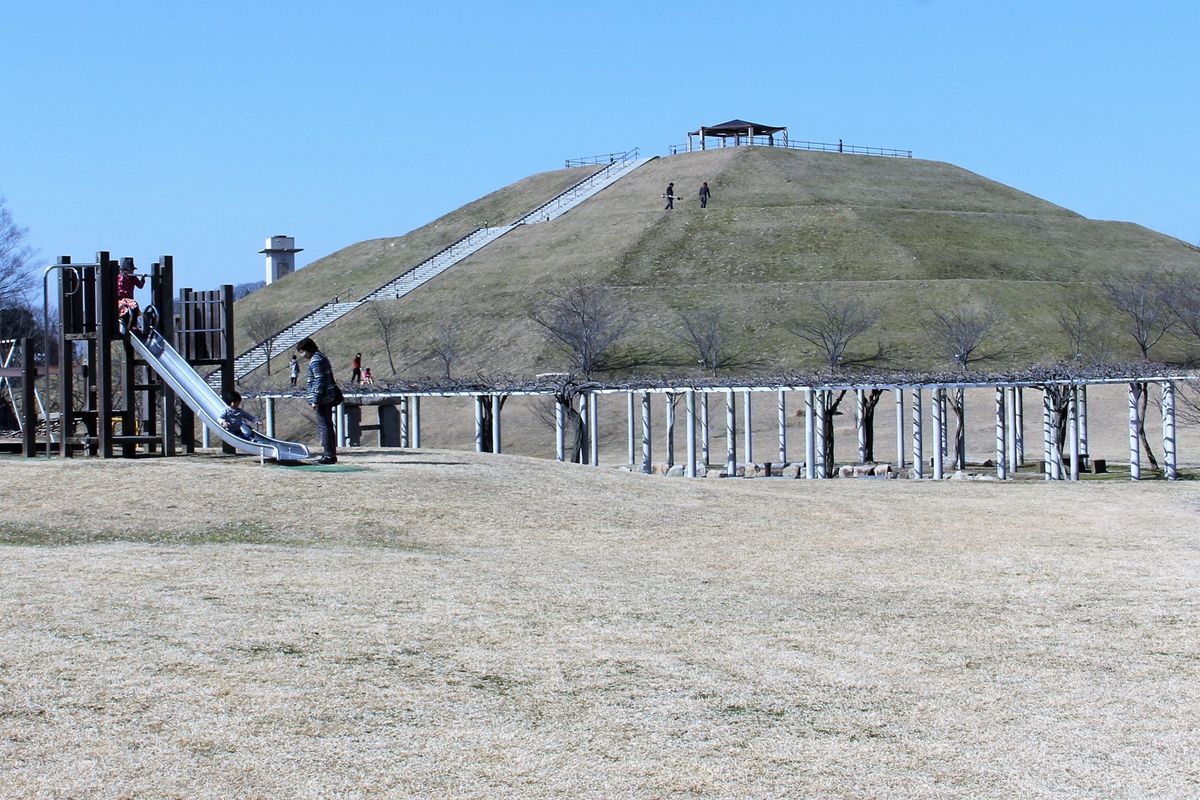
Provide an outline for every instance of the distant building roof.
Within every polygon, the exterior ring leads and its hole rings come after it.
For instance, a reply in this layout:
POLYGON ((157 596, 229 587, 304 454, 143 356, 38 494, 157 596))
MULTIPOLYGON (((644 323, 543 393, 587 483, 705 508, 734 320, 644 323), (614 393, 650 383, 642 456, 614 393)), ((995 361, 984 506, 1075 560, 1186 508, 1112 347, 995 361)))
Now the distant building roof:
POLYGON ((700 135, 721 137, 728 136, 738 136, 745 135, 749 131, 753 136, 770 135, 787 129, 783 126, 772 126, 735 119, 717 125, 707 126, 702 126, 699 130, 691 132, 690 135, 700 135))

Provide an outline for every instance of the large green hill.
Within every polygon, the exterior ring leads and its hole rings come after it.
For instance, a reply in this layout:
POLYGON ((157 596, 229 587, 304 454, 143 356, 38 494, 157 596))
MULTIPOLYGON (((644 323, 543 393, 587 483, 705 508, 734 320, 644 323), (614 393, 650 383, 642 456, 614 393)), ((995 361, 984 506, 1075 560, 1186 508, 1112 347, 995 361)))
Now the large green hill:
MULTIPOLYGON (((877 336, 897 346, 897 366, 941 369, 947 365, 930 349, 925 332, 929 310, 985 300, 999 308, 1007 321, 998 341, 1005 353, 995 367, 1046 361, 1064 354, 1065 342, 1057 330, 1057 310, 1075 298, 1106 314, 1100 281, 1149 271, 1200 274, 1200 249, 1131 223, 1096 221, 947 163, 753 147, 739 147, 680 154, 651 161, 559 219, 516 229, 401 300, 386 301, 403 319, 397 358, 401 376, 437 374, 438 365, 421 359, 435 330, 450 324, 458 333, 457 374, 527 375, 564 368, 565 361, 528 318, 544 289, 580 282, 605 285, 638 316, 634 341, 665 356, 646 370, 656 374, 694 371, 694 359, 678 341, 681 313, 719 307, 728 321, 730 337, 753 362, 737 370, 740 374, 811 368, 819 363, 811 347, 788 331, 816 290, 861 295, 884 310, 877 336), (669 180, 684 198, 666 212, 661 196, 669 180), (714 195, 707 209, 700 209, 695 189, 706 179, 714 195)), ((292 319, 338 295, 345 299, 363 295, 481 224, 506 224, 588 173, 577 169, 539 174, 510 185, 404 236, 363 242, 332 254, 238 303, 237 316, 264 305, 278 307, 292 319)), ((376 321, 362 308, 314 337, 339 364, 360 350, 379 378, 390 377, 376 321)), ((271 379, 255 372, 249 383, 279 385, 286 354, 276 358, 271 379)), ((239 331, 239 350, 254 344, 239 331)))

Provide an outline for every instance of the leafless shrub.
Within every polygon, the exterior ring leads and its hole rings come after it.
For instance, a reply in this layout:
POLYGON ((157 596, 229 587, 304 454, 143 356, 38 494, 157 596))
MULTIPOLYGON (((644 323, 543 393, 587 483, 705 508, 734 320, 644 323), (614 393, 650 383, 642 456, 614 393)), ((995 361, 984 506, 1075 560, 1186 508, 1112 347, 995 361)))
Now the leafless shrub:
POLYGON ((614 300, 609 290, 604 287, 579 282, 562 289, 545 291, 541 305, 530 311, 530 319, 544 331, 548 338, 565 352, 572 370, 590 380, 596 372, 625 368, 635 365, 637 361, 621 350, 621 343, 631 326, 631 319, 627 311, 614 300))
POLYGON ((367 304, 368 314, 378 327, 388 360, 391 375, 395 376, 397 372, 394 359, 393 344, 394 337, 400 322, 396 309, 385 301, 375 301, 367 304))
POLYGON ((288 320, 282 312, 274 308, 268 307, 260 307, 250 311, 245 315, 244 322, 246 331, 253 340, 262 343, 266 352, 266 358, 267 374, 270 375, 271 360, 275 342, 288 320))
POLYGON ((880 309, 869 307, 863 299, 835 297, 818 290, 810 300, 808 314, 788 327, 792 333, 815 347, 829 369, 834 369, 877 362, 886 355, 884 346, 877 343, 876 353, 856 356, 849 355, 849 348, 853 342, 876 325, 880 316, 880 309))
POLYGON ((1135 341, 1143 359, 1150 360, 1150 350, 1180 323, 1169 300, 1171 293, 1171 284, 1147 272, 1133 279, 1124 281, 1107 280, 1102 284, 1113 307, 1128 320, 1127 331, 1135 341))
POLYGON ((7 207, 4 198, 0 196, 0 309, 21 304, 34 282, 32 270, 33 251, 26 243, 27 229, 18 226, 7 207))
POLYGON ((742 359, 741 353, 730 349, 726 332, 727 326, 720 311, 714 307, 680 314, 683 332, 679 339, 691 348, 697 357, 697 363, 707 374, 714 375, 721 369, 740 363, 742 359))

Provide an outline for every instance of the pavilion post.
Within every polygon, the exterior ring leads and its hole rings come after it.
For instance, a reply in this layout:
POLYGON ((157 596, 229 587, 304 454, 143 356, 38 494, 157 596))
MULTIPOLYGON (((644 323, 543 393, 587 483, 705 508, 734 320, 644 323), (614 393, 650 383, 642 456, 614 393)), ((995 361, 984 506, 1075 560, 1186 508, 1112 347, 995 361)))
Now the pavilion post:
POLYGON ((1080 441, 1081 456, 1086 463, 1090 457, 1089 442, 1089 434, 1087 389, 1087 385, 1085 384, 1079 388, 1079 399, 1080 407, 1079 411, 1080 441))
POLYGON ((692 389, 687 389, 685 396, 686 420, 686 476, 693 478, 697 477, 696 452, 696 391, 692 389))
POLYGON ((753 462, 752 429, 752 393, 748 390, 743 393, 743 416, 744 438, 744 462, 747 466, 753 462))
POLYGON ((666 468, 669 469, 675 465, 675 394, 667 392, 663 394, 664 400, 666 436, 666 468))
POLYGON ((904 419, 904 390, 898 387, 894 390, 895 398, 896 420, 896 449, 897 469, 904 469, 905 465, 905 442, 904 419))
POLYGON ((492 414, 492 453, 497 455, 502 453, 502 426, 501 422, 502 398, 499 394, 491 396, 492 414))
POLYGON ((816 463, 815 452, 816 445, 814 403, 814 392, 812 388, 805 388, 805 471, 806 479, 816 479, 815 467, 816 463))
POLYGON ((733 390, 725 390, 726 408, 726 471, 727 477, 736 477, 737 462, 736 457, 736 417, 735 396, 733 390))
POLYGON ((709 393, 705 391, 701 393, 701 405, 700 409, 701 417, 701 457, 703 464, 707 467, 711 463, 711 449, 709 403, 709 393))
POLYGON ((1176 434, 1175 387, 1172 381, 1161 382, 1163 420, 1162 427, 1164 462, 1165 476, 1168 481, 1176 481, 1178 476, 1177 469, 1176 434))
POLYGON ((400 436, 400 444, 402 448, 406 448, 410 447, 410 426, 409 403, 409 397, 407 395, 400 397, 399 406, 400 436))
POLYGON ((1139 383, 1134 382, 1129 384, 1128 397, 1130 480, 1135 481, 1140 480, 1140 445, 1138 436, 1140 425, 1140 411, 1139 406, 1141 387, 1139 383))
POLYGON ((275 398, 271 397, 266 397, 265 403, 266 433, 268 437, 275 438, 276 434, 275 398))
POLYGON ((922 402, 922 391, 919 385, 912 388, 912 444, 913 478, 920 479, 924 477, 923 466, 923 442, 922 419, 923 415, 922 402))
POLYGON ((631 468, 636 464, 636 447, 635 400, 633 392, 627 392, 627 399, 628 421, 627 437, 628 443, 628 462, 631 468))
POLYGON ((1079 412, 1080 408, 1079 399, 1079 387, 1073 385, 1068 388, 1070 393, 1069 414, 1072 422, 1069 426, 1070 436, 1069 444, 1070 450, 1070 479, 1077 482, 1080 478, 1081 429, 1079 412))
POLYGON ((652 471, 651 415, 651 396, 649 392, 643 392, 641 398, 642 440, 642 472, 649 475, 652 471))
POLYGON ((484 427, 483 423, 484 415, 484 400, 479 396, 474 396, 475 416, 475 449, 478 454, 484 452, 484 427))
POLYGON ((867 448, 865 420, 866 412, 866 399, 865 390, 858 388, 855 392, 855 423, 857 435, 858 453, 858 464, 866 464, 866 452, 867 448))
POLYGON ((1024 464, 1024 429, 1023 406, 1023 387, 1015 387, 1014 392, 1014 424, 1013 439, 1014 469, 1018 468, 1024 464))
POLYGON ((555 442, 556 460, 560 462, 565 462, 565 416, 564 405, 556 400, 555 404, 555 442))
POLYGON ((935 399, 933 406, 933 411, 935 431, 935 441, 938 443, 934 450, 933 465, 933 480, 940 480, 944 479, 944 467, 946 435, 946 403, 945 388, 937 387, 934 391, 935 399))
POLYGON ((588 438, 590 453, 590 463, 594 466, 599 466, 598 435, 599 424, 598 415, 598 396, 594 393, 589 393, 587 396, 589 408, 590 429, 588 438))
POLYGON ((778 425, 779 435, 779 461, 781 470, 788 463, 787 459, 786 398, 784 389, 779 389, 777 397, 778 425))
POLYGON ((1007 469, 1008 463, 1007 452, 1007 393, 1005 387, 997 386, 995 390, 995 422, 996 426, 995 437, 996 456, 995 461, 996 475, 998 479, 1003 480, 1007 479, 1007 469))

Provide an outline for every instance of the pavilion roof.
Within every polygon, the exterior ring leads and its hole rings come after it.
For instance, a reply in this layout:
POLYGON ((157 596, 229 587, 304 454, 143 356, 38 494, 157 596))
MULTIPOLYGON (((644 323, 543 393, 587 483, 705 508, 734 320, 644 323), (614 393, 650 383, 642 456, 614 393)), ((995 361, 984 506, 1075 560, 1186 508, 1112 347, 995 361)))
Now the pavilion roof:
POLYGON ((770 135, 787 129, 783 126, 772 126, 759 123, 755 123, 739 119, 734 119, 717 125, 707 126, 702 126, 699 130, 691 132, 693 135, 720 136, 729 136, 744 135, 750 130, 754 136, 770 135))

